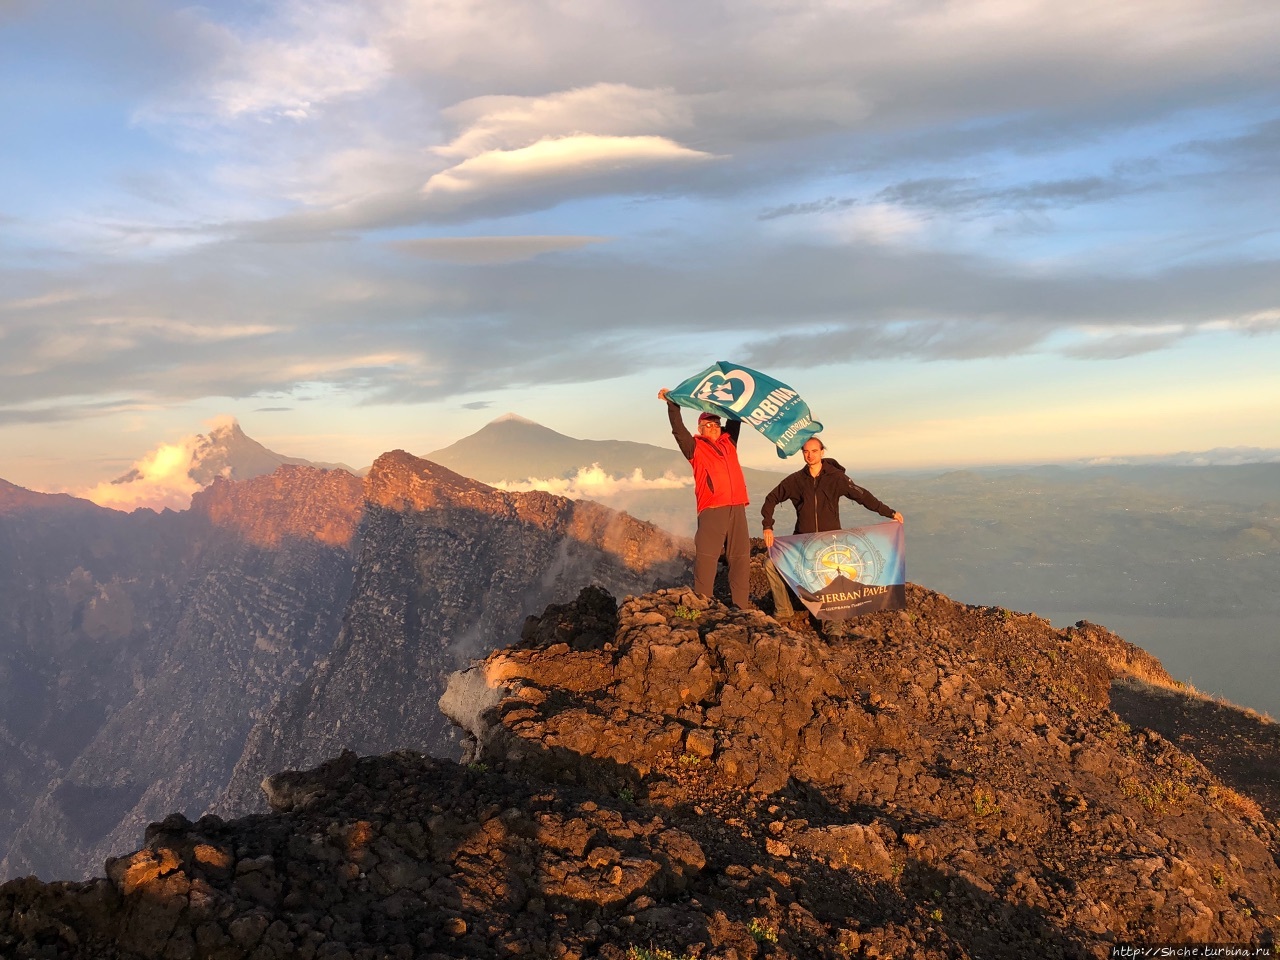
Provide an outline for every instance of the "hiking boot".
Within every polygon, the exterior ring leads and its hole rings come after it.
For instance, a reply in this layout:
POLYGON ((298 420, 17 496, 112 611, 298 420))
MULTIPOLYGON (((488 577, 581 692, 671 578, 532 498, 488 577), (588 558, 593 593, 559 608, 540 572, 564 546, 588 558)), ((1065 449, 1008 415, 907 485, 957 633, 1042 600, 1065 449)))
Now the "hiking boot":
POLYGON ((824 637, 833 639, 847 636, 848 630, 846 622, 842 620, 824 620, 822 623, 822 633, 824 637))

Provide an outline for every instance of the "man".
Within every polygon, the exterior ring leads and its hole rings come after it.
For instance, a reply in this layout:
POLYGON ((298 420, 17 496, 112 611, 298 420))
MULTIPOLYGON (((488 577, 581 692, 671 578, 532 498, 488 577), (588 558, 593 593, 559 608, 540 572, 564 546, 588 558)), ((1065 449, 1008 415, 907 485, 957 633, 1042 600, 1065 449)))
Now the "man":
MULTIPOLYGON (((767 496, 762 507, 763 535, 766 548, 771 548, 774 542, 774 511, 779 502, 790 501, 796 509, 795 534, 807 534, 842 529, 840 517, 840 499, 845 496, 881 515, 901 523, 904 516, 888 507, 868 491, 854 483, 836 460, 824 457, 825 446, 819 438, 811 437, 801 448, 806 466, 783 479, 767 496)), ((782 621, 795 615, 786 583, 770 559, 765 566, 775 603, 775 618, 782 621)), ((823 620, 823 633, 830 635, 843 634, 843 621, 823 620)))
POLYGON ((734 606, 751 610, 749 595, 750 543, 745 512, 748 498, 745 480, 738 460, 737 445, 742 421, 732 420, 722 429, 720 417, 705 412, 699 416, 697 437, 691 435, 684 423, 679 407, 667 399, 668 388, 658 391, 658 398, 666 403, 673 435, 682 453, 690 462, 693 470, 698 517, 695 539, 694 592, 711 598, 719 556, 724 552, 728 560, 730 592, 734 606))

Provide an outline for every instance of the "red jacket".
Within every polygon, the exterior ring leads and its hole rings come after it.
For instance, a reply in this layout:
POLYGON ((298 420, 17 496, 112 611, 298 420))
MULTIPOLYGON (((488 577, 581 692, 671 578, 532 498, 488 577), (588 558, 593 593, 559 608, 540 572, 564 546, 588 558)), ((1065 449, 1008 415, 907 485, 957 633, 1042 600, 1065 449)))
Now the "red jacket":
POLYGON ((700 436, 692 436, 685 426, 678 406, 668 402, 668 412, 673 434, 682 452, 691 463, 694 475, 697 509, 699 513, 710 507, 745 505, 749 503, 744 475, 738 460, 736 445, 742 422, 730 419, 715 444, 700 436))

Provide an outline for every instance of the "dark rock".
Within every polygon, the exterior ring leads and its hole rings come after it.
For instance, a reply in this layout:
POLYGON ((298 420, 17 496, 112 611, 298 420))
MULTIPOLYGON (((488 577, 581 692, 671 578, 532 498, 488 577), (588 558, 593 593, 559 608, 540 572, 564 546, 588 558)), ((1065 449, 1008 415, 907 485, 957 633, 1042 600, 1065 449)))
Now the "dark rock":
POLYGON ((498 690, 488 706, 469 715, 477 752, 468 767, 406 751, 375 757, 343 755, 315 769, 269 778, 277 813, 234 820, 173 821, 138 852, 109 862, 107 880, 60 885, 20 879, 0 887, 0 955, 82 958, 409 957, 626 957, 631 946, 708 957, 1106 957, 1116 942, 1271 943, 1268 925, 1280 909, 1277 826, 1223 797, 1215 776, 1165 737, 1127 727, 1107 706, 1111 670, 1098 651, 1031 617, 1016 620, 912 586, 909 616, 871 615, 840 644, 671 589, 629 599, 620 607, 612 640, 597 633, 608 608, 593 592, 549 609, 517 646, 488 656, 464 681, 498 690))

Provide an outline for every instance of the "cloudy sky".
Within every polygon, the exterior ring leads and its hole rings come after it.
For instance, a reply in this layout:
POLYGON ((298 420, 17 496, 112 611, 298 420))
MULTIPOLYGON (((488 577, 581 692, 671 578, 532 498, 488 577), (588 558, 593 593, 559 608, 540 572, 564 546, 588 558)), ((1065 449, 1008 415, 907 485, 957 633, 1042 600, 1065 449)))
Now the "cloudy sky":
MULTIPOLYGON (((154 0, 0 0, 0 477, 40 489, 71 489, 115 475, 149 450, 230 414, 254 437, 285 454, 365 465, 386 448, 429 452, 512 410, 573 436, 670 442, 655 393, 721 358, 753 365, 800 388, 846 461, 867 468, 1052 460, 1280 443, 1280 6, 1273 0, 942 0, 629 2, 418 0, 224 2, 193 6, 154 0)), ((779 466, 763 440, 747 444, 748 462, 779 466)))

